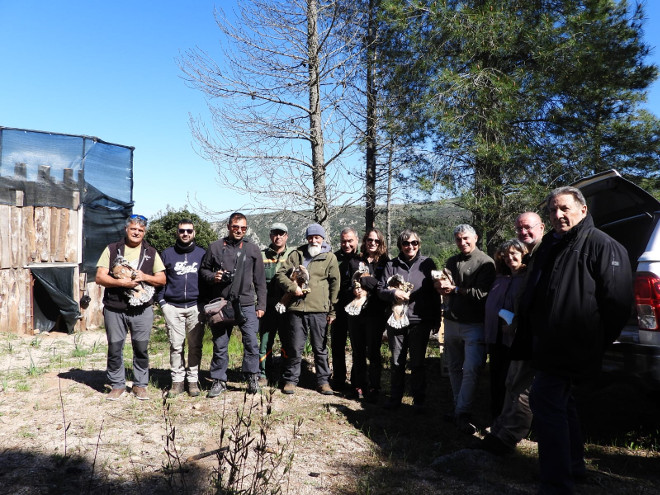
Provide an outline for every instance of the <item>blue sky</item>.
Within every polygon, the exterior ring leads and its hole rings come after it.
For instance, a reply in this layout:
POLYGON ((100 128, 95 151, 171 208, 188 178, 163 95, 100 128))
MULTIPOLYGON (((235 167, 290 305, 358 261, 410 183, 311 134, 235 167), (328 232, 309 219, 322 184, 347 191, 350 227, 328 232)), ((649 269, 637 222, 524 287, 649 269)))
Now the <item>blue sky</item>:
MULTIPOLYGON (((176 60, 183 52, 196 46, 217 54, 220 34, 213 17, 214 5, 226 8, 233 1, 186 0, 99 1, 95 0, 0 0, 0 126, 94 136, 106 141, 135 147, 134 162, 134 211, 150 217, 169 206, 176 209, 198 201, 211 211, 226 211, 244 207, 242 199, 222 190, 217 184, 215 167, 197 155, 188 125, 188 115, 207 116, 206 106, 201 93, 184 85, 176 60)), ((660 65, 660 31, 650 27, 660 25, 660 2, 653 0, 646 4, 645 40, 653 49, 650 61, 660 65)), ((660 82, 655 82, 649 94, 648 109, 660 116, 660 82)))

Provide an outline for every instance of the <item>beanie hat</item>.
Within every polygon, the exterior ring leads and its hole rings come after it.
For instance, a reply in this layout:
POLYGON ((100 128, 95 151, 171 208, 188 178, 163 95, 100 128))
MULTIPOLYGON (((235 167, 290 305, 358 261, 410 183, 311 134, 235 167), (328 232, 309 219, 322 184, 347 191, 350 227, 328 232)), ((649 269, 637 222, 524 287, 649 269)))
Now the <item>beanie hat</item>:
POLYGON ((310 236, 312 236, 316 235, 320 236, 324 239, 326 238, 326 234, 325 231, 321 225, 317 224, 312 224, 307 227, 305 235, 306 238, 310 236))

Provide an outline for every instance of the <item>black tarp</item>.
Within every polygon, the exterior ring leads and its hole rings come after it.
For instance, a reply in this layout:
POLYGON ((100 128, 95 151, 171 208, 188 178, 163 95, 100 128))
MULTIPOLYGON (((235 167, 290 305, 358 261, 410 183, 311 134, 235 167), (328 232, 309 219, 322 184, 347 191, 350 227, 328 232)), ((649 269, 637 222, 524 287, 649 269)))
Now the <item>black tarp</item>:
POLYGON ((30 267, 35 282, 33 291, 34 311, 34 327, 47 332, 56 327, 60 316, 66 327, 67 333, 72 333, 77 320, 81 317, 78 304, 73 298, 74 267, 56 267, 50 266, 36 267, 30 267))

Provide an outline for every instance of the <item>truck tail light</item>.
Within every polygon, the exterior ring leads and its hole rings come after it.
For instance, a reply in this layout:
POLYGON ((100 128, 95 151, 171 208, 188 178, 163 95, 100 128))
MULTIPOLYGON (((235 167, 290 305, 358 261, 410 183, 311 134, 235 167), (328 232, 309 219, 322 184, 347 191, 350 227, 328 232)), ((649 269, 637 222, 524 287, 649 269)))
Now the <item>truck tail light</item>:
POLYGON ((634 286, 635 300, 638 318, 638 325, 640 329, 660 331, 660 278, 652 273, 644 272, 637 273, 634 286))

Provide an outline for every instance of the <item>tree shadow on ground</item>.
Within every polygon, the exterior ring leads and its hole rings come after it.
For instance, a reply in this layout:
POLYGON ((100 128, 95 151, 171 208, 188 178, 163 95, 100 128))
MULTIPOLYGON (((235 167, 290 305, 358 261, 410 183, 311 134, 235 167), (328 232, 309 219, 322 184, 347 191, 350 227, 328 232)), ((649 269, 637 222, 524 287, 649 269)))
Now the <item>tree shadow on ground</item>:
POLYGON ((19 493, 23 495, 37 495, 50 494, 65 495, 112 494, 117 493, 142 495, 189 494, 206 493, 209 489, 208 472, 193 463, 185 463, 184 468, 184 476, 177 472, 169 474, 162 470, 155 473, 140 472, 136 471, 133 479, 109 479, 98 474, 94 465, 76 456, 44 455, 22 450, 10 450, 0 451, 0 484, 2 493, 19 493))

